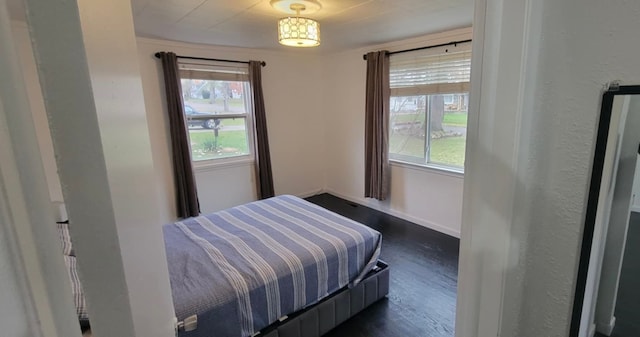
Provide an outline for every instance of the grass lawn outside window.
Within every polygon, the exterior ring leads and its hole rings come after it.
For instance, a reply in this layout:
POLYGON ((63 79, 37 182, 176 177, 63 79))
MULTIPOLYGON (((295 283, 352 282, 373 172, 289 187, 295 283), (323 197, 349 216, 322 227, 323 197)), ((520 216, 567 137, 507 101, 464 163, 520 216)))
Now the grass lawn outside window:
MULTIPOLYGON (((464 167, 466 134, 467 113, 466 112, 449 112, 444 114, 442 126, 447 131, 443 132, 433 132, 431 133, 429 162, 434 164, 460 168, 464 167)), ((413 163, 420 165, 424 165, 426 156, 424 140, 425 127, 421 124, 425 119, 425 113, 416 113, 414 114, 404 114, 396 115, 393 121, 395 125, 412 124, 415 126, 413 130, 392 130, 390 133, 389 144, 390 152, 402 156, 402 161, 413 163)))
POLYGON ((219 130, 217 140, 213 130, 190 130, 190 136, 193 160, 204 160, 234 157, 249 154, 249 148, 245 131, 239 130, 225 131, 223 126, 223 130, 219 130))

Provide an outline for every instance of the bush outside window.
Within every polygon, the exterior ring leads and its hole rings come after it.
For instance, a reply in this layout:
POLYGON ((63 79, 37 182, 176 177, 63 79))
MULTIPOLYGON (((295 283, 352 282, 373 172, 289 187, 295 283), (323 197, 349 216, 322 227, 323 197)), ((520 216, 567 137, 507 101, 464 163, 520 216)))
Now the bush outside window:
POLYGON ((191 157, 194 162, 213 162, 227 158, 252 158, 252 114, 251 94, 248 79, 248 71, 247 66, 179 63, 185 115, 191 150, 191 157))

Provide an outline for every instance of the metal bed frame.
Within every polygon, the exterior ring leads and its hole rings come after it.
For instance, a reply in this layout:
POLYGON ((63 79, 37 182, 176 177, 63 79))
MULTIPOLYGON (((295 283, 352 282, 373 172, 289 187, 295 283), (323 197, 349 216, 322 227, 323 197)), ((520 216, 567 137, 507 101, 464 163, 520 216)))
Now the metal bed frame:
POLYGON ((277 322, 258 333, 254 337, 318 337, 323 335, 372 304, 386 296, 389 291, 389 266, 384 262, 379 260, 373 270, 357 285, 351 288, 343 289, 320 302, 308 308, 293 314, 283 321, 277 322))

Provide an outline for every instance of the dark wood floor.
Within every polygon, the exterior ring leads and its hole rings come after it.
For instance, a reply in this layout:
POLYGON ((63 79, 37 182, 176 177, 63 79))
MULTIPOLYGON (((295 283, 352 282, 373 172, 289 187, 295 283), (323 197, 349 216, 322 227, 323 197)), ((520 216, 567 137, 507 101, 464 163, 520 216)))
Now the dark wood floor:
MULTIPOLYGON (((620 279, 615 311, 616 323, 611 337, 636 337, 640 336, 640 239, 640 213, 631 213, 620 279)), ((605 336, 598 333, 597 336, 605 336)))
POLYGON ((390 264, 390 292, 388 298, 378 302, 336 328, 325 336, 331 337, 356 336, 379 337, 410 337, 414 336, 427 337, 450 337, 454 335, 459 240, 449 236, 369 208, 352 203, 328 194, 320 194, 306 199, 309 201, 369 226, 381 232, 383 237, 381 259, 390 264))

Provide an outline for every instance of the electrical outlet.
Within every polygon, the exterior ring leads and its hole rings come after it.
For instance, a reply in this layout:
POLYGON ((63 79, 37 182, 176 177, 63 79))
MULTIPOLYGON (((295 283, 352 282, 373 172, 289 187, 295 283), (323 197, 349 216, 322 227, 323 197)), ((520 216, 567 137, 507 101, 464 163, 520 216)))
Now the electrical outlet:
POLYGON ((173 321, 175 334, 175 337, 179 337, 178 336, 179 325, 177 317, 174 317, 173 321))
POLYGON ((192 331, 197 329, 197 315, 193 315, 186 318, 185 319, 183 324, 185 332, 186 331, 192 331))

